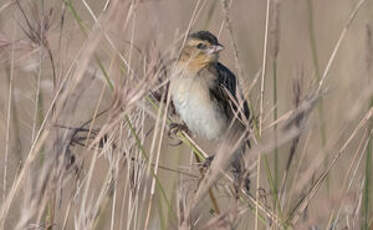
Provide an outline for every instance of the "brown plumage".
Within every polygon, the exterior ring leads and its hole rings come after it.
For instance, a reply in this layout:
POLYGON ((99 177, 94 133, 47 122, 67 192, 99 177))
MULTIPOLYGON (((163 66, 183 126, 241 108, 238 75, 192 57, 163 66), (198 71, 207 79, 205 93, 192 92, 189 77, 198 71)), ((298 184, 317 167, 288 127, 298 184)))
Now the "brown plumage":
POLYGON ((179 58, 174 70, 171 79, 171 91, 172 97, 176 110, 191 131, 209 139, 218 139, 228 127, 233 120, 240 120, 235 117, 235 113, 244 118, 249 119, 249 111, 246 100, 242 106, 238 106, 237 95, 238 92, 237 87, 236 78, 230 70, 218 61, 219 53, 224 47, 218 42, 215 36, 206 31, 200 31, 189 36, 179 58))
MULTIPOLYGON (((220 140, 225 137, 230 136, 237 133, 242 134, 247 130, 241 118, 249 119, 249 111, 246 100, 240 107, 237 99, 238 93, 236 79, 233 73, 226 67, 218 61, 219 57, 219 53, 223 48, 214 35, 207 31, 201 31, 191 34, 188 38, 183 48, 172 74, 170 88, 172 99, 175 106, 176 110, 188 128, 194 134, 212 140, 220 140)), ((236 171, 240 171, 240 166, 235 159, 233 165, 236 171)), ((237 152, 242 153, 234 155, 241 155, 244 151, 245 141, 241 146, 237 152)))

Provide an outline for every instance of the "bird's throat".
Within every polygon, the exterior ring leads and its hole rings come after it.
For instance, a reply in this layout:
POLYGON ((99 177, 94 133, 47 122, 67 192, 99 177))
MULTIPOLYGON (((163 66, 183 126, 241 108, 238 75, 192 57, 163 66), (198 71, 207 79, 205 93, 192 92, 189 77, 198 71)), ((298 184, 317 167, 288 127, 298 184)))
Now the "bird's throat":
POLYGON ((196 56, 192 58, 188 57, 181 57, 179 61, 179 64, 188 72, 193 73, 197 73, 201 71, 202 69, 207 67, 215 61, 216 60, 214 60, 203 55, 199 56, 196 56))

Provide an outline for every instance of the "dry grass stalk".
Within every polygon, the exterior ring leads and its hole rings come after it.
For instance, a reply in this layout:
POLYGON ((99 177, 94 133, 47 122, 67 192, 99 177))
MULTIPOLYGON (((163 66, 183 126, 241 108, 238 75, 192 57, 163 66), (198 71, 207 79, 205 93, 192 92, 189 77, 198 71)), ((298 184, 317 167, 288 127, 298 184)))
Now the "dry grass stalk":
MULTIPOLYGON (((320 185, 324 180, 334 166, 337 161, 342 155, 347 147, 351 142, 360 130, 364 127, 366 127, 367 123, 371 118, 373 114, 373 108, 371 108, 366 114, 360 122, 353 131, 349 137, 338 151, 335 153, 333 158, 321 175, 320 175, 312 186, 311 188, 301 200, 300 204, 296 206, 296 209, 291 211, 290 217, 293 224, 294 224, 298 221, 300 216, 295 214, 296 212, 299 213, 303 213, 304 210, 312 199, 320 187, 320 185)), ((307 175, 311 175, 308 173, 304 174, 307 175)))
MULTIPOLYGON (((10 164, 5 163, 2 188, 3 201, 0 205, 0 229, 4 229, 14 216, 17 229, 31 228, 94 229, 148 229, 159 224, 160 228, 201 229, 260 228, 259 217, 264 226, 282 229, 300 225, 300 216, 294 213, 304 213, 305 207, 314 205, 315 196, 327 175, 336 165, 349 147, 355 147, 353 140, 364 130, 365 136, 357 148, 344 181, 344 191, 339 200, 344 202, 353 184, 359 184, 359 165, 371 131, 366 129, 373 112, 372 108, 351 133, 345 144, 338 148, 334 143, 329 143, 333 158, 299 203, 294 203, 291 197, 300 195, 322 163, 324 158, 313 159, 306 171, 302 171, 303 165, 292 160, 296 178, 295 188, 284 194, 282 208, 295 207, 289 215, 283 209, 280 216, 260 198, 260 191, 268 191, 263 179, 259 181, 260 167, 257 168, 257 188, 252 191, 256 197, 242 190, 237 201, 232 188, 233 180, 226 169, 234 151, 242 137, 229 137, 227 142, 216 148, 216 158, 203 178, 192 171, 196 168, 174 148, 167 153, 169 145, 164 132, 172 118, 166 111, 171 104, 165 89, 168 81, 167 68, 173 60, 167 56, 177 56, 177 46, 189 31, 200 25, 208 1, 198 1, 190 6, 189 22, 185 23, 182 35, 172 41, 153 42, 158 36, 149 37, 144 44, 138 41, 144 38, 140 26, 148 27, 147 23, 139 24, 144 9, 160 3, 141 1, 107 1, 104 8, 98 10, 90 1, 82 1, 80 10, 88 13, 87 21, 80 24, 81 11, 73 11, 78 3, 66 0, 62 9, 56 7, 54 13, 61 20, 58 28, 53 26, 50 14, 27 8, 24 1, 9 1, 0 7, 0 16, 7 10, 18 4, 18 11, 22 17, 24 39, 17 40, 7 34, 0 34, 0 48, 1 62, 11 66, 12 78, 24 66, 25 59, 32 59, 36 67, 21 74, 39 73, 39 83, 33 92, 37 94, 46 95, 41 83, 45 79, 54 81, 52 93, 47 96, 48 107, 43 110, 44 120, 38 125, 35 111, 30 127, 34 127, 32 142, 22 165, 9 187, 10 164), (67 35, 72 27, 67 27, 72 20, 83 37, 70 57, 64 50, 64 44, 69 44, 67 35), (210 205, 204 205, 213 187, 221 213, 208 213, 210 205), (19 217, 13 214, 19 207, 18 197, 24 199, 19 217), (160 102, 154 100, 153 92, 162 89, 160 102), (221 186, 228 189, 227 195, 221 196, 221 186), (179 163, 183 164, 191 173, 179 169, 179 163), (170 172, 180 174, 182 178, 174 179, 170 172), (81 123, 86 118, 81 114, 88 114, 89 122, 81 123), (101 73, 105 82, 96 81, 101 73), (180 162, 170 159, 179 154, 180 162), (93 70, 93 66, 101 66, 99 71, 93 70), (91 101, 95 102, 91 109, 87 104, 91 101), (249 226, 239 219, 248 219, 249 226), (70 22, 63 22, 67 17, 71 17, 70 22), (217 190, 213 185, 218 181, 217 190), (101 113, 103 107, 109 108, 101 113), (55 42, 55 33, 59 41, 55 42), (152 47, 147 50, 141 47, 152 47)), ((323 90, 326 77, 330 74, 330 68, 355 16, 365 0, 359 1, 342 31, 326 67, 315 94, 301 91, 310 97, 302 99, 298 91, 295 109, 282 113, 276 121, 264 126, 265 117, 270 117, 270 111, 263 111, 266 103, 264 91, 267 58, 279 58, 279 23, 277 7, 280 1, 268 0, 262 68, 251 85, 244 89, 246 99, 255 87, 259 90, 260 122, 261 143, 255 145, 245 157, 247 165, 276 148, 292 142, 291 156, 295 154, 296 149, 304 148, 302 159, 306 159, 307 146, 313 146, 309 151, 319 151, 312 141, 312 123, 304 122, 313 118, 310 114, 318 100, 323 90), (274 142, 271 138, 273 125, 279 125, 279 139, 274 142), (307 132, 306 141, 299 141, 300 135, 307 132), (261 77, 261 85, 256 84, 261 77)), ((224 21, 232 43, 234 61, 240 80, 245 74, 240 63, 244 61, 245 45, 238 47, 233 30, 235 15, 231 14, 231 5, 239 3, 222 0, 224 21)), ((195 139, 182 132, 177 136, 192 149, 203 157, 208 155, 195 139)), ((14 111, 8 108, 0 113, 7 113, 7 158, 12 159, 12 130, 10 122, 14 111)), ((356 192, 356 198, 352 201, 354 208, 352 216, 354 223, 358 222, 358 210, 363 201, 361 193, 356 192)), ((358 93, 362 105, 370 98, 372 86, 368 85, 358 93)), ((362 113, 360 101, 352 108, 354 115, 346 119, 351 123, 362 113)), ((330 217, 330 223, 334 224, 333 217, 344 220, 342 203, 330 217)), ((38 99, 32 99, 34 112, 38 106, 38 99)), ((367 28, 367 44, 370 44, 370 29, 367 28)), ((371 58, 367 56, 367 70, 371 58)), ((337 134, 340 140, 347 140, 341 135, 337 134)), ((15 81, 13 86, 19 87, 19 82, 15 81)), ((23 104, 16 101, 18 107, 23 104)))
POLYGON ((330 57, 320 80, 318 84, 317 92, 321 91, 325 80, 329 73, 331 67, 335 59, 337 53, 353 21, 355 17, 358 13, 362 6, 366 1, 367 0, 360 0, 355 6, 348 18, 346 23, 342 30, 340 35, 336 43, 332 53, 330 57))

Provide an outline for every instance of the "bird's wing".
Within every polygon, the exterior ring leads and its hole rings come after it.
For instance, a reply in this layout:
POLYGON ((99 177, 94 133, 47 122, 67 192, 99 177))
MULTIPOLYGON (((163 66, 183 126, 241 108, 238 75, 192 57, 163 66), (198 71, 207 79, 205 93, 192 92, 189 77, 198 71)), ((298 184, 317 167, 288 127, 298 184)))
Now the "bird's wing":
MULTIPOLYGON (((236 79, 235 75, 226 67, 222 64, 218 62, 211 66, 210 65, 209 71, 216 76, 216 82, 215 87, 210 89, 210 95, 218 101, 220 105, 222 105, 224 110, 228 116, 233 116, 237 111, 237 106, 239 103, 237 99, 237 94, 240 92, 237 92, 236 79)), ((242 106, 239 106, 240 110, 238 114, 239 118, 242 118, 242 113, 247 120, 249 120, 250 114, 247 102, 248 101, 244 100, 242 106)))

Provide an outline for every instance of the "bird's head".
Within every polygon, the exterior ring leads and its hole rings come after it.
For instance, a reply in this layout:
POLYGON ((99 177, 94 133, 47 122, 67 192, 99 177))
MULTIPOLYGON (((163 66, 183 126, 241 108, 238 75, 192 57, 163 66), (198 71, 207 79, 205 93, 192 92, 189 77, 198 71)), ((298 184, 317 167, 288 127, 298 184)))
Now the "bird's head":
POLYGON ((178 61, 184 64, 189 68, 191 68, 191 70, 198 71, 203 68, 212 63, 217 62, 219 57, 219 53, 224 47, 220 44, 215 36, 211 33, 207 31, 200 31, 190 34, 181 53, 181 55, 178 61))

